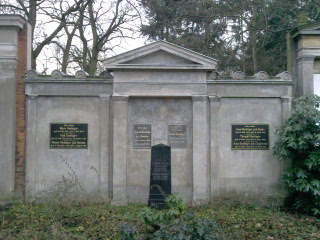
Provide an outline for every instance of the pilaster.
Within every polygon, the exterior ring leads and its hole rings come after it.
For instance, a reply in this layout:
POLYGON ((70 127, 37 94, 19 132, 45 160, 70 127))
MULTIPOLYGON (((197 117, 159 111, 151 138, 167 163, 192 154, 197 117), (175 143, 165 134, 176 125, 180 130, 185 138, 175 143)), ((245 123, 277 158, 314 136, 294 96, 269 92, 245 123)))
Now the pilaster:
POLYGON ((109 198, 109 177, 110 157, 110 133, 109 129, 110 123, 109 119, 110 115, 110 95, 106 94, 102 94, 101 96, 100 94, 100 118, 101 116, 100 125, 100 193, 102 198, 109 198))
POLYGON ((220 163, 219 144, 220 134, 219 129, 219 125, 220 105, 221 97, 217 96, 209 96, 210 106, 210 141, 211 173, 211 197, 219 197, 219 188, 220 190, 219 181, 219 168, 220 163))
POLYGON ((205 95, 198 95, 196 96, 192 96, 193 104, 193 204, 200 204, 205 203, 209 200, 208 187, 210 183, 208 180, 208 170, 209 166, 208 156, 209 158, 208 149, 208 138, 209 134, 208 123, 208 97, 205 95))
POLYGON ((127 194, 127 133, 128 123, 127 125, 128 117, 128 96, 112 96, 113 104, 113 159, 113 188, 112 205, 125 205, 128 203, 127 194))
POLYGON ((299 97, 308 93, 314 93, 314 86, 313 77, 314 79, 313 73, 314 61, 315 57, 313 56, 303 56, 298 59, 297 64, 297 78, 298 78, 296 82, 296 97, 299 97))
POLYGON ((26 103, 27 108, 26 119, 27 125, 26 134, 27 132, 26 159, 26 197, 29 198, 33 196, 36 191, 36 184, 37 186, 36 180, 37 172, 36 168, 37 156, 37 133, 36 135, 37 129, 37 101, 38 95, 27 95, 26 103))
POLYGON ((292 100, 292 97, 287 96, 283 96, 281 97, 282 105, 282 120, 283 122, 290 116, 292 100))

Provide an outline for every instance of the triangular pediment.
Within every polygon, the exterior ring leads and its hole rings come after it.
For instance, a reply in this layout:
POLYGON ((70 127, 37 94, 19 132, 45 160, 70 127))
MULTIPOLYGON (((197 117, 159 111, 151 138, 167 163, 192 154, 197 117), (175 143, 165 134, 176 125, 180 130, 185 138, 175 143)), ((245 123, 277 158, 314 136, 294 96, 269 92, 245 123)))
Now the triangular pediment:
POLYGON ((299 28, 298 26, 299 30, 310 30, 308 31, 316 30, 320 30, 320 22, 316 22, 309 24, 300 26, 299 28))
POLYGON ((318 21, 316 22, 299 26, 294 29, 290 32, 292 37, 295 37, 302 34, 308 35, 319 34, 320 32, 320 22, 318 21))
POLYGON ((192 51, 167 42, 162 41, 158 41, 144 46, 107 59, 103 63, 106 68, 110 70, 115 69, 195 69, 212 70, 216 69, 217 60, 192 51))
POLYGON ((163 50, 159 50, 159 51, 154 52, 145 56, 140 57, 126 62, 123 63, 125 64, 144 64, 163 65, 182 65, 199 64, 199 63, 174 55, 163 50))

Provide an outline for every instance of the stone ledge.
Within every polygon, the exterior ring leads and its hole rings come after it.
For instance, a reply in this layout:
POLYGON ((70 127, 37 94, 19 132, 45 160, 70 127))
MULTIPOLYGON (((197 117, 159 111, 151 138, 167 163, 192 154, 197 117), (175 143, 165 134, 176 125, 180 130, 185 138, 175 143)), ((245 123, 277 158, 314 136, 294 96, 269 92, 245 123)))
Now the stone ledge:
POLYGON ((26 19, 19 15, 0 14, 0 25, 6 27, 16 27, 22 29, 23 29, 24 24, 26 23, 26 19))

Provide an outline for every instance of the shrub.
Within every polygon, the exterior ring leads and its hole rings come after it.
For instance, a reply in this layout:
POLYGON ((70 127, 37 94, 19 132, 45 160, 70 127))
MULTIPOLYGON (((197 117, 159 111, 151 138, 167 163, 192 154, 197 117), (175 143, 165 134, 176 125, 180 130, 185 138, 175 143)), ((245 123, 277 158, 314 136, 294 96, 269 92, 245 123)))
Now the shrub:
POLYGON ((120 229, 120 239, 123 240, 133 240, 135 239, 134 236, 137 232, 136 227, 132 225, 126 224, 122 224, 124 225, 120 226, 119 231, 120 229))
POLYGON ((276 132, 279 138, 274 148, 275 155, 280 159, 287 159, 291 160, 291 167, 285 172, 284 179, 288 186, 290 195, 297 210, 303 211, 308 214, 312 214, 318 216, 320 215, 320 111, 316 108, 320 106, 320 97, 309 94, 297 99, 294 102, 295 107, 290 116, 276 132))
POLYGON ((199 218, 196 214, 188 212, 187 207, 179 195, 172 195, 166 198, 166 203, 167 209, 163 210, 159 210, 148 208, 143 209, 141 212, 141 219, 144 225, 144 229, 140 232, 136 231, 137 227, 130 225, 125 225, 120 230, 120 237, 122 240, 145 239, 168 240, 166 239, 179 240, 189 239, 206 240, 216 239, 216 234, 218 230, 218 225, 214 220, 207 218, 199 218))
POLYGON ((188 213, 174 220, 168 224, 160 223, 160 229, 155 232, 152 239, 160 240, 164 240, 168 239, 173 240, 187 240, 191 239, 204 240, 216 240, 216 233, 219 229, 217 223, 213 220, 209 218, 201 218, 197 217, 194 213, 188 213))

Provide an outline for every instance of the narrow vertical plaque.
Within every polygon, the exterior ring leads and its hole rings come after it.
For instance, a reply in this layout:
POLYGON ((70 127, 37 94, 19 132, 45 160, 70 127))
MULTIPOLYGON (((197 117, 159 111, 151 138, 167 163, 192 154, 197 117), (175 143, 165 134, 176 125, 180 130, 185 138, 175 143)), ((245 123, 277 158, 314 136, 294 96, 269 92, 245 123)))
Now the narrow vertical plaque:
POLYGON ((169 125, 168 128, 168 144, 173 148, 186 148, 187 144, 187 138, 186 129, 186 125, 169 125))
POLYGON ((159 144, 152 147, 151 154, 151 166, 150 183, 150 187, 148 205, 150 207, 158 209, 165 209, 165 198, 171 194, 171 150, 170 146, 167 146, 163 144, 159 144))
POLYGON ((151 125, 149 124, 134 124, 133 129, 133 148, 150 148, 151 146, 151 125))

